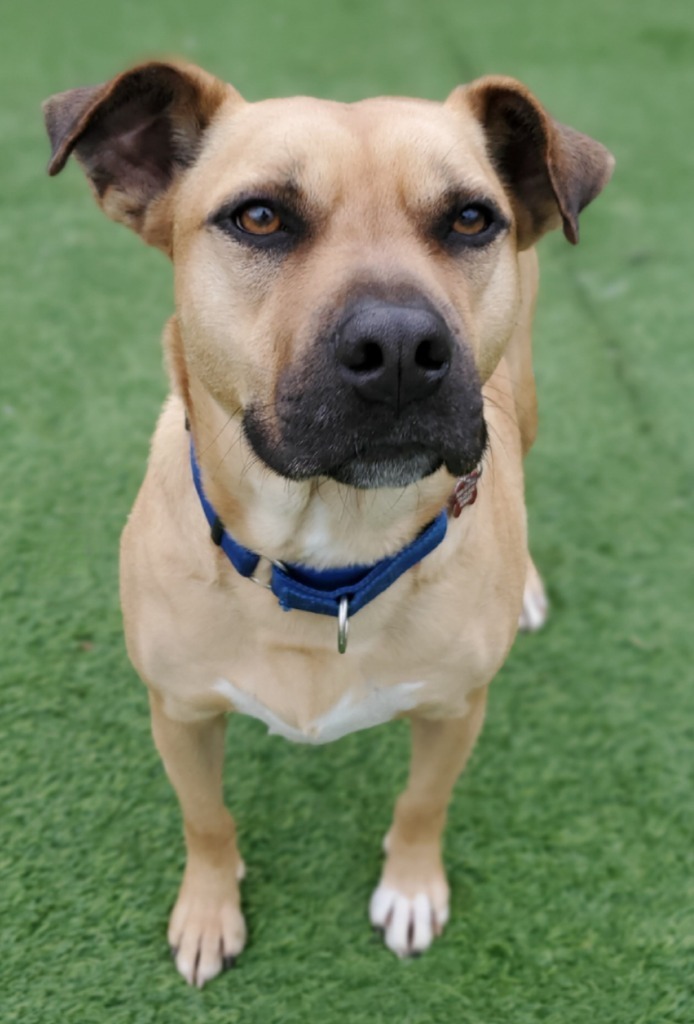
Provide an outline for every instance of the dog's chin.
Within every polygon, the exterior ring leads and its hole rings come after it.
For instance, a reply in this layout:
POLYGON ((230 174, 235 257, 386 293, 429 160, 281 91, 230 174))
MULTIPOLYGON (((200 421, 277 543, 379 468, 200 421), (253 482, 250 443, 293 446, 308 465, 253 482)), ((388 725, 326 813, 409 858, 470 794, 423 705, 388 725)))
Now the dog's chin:
POLYGON ((400 488, 416 483, 433 474, 443 467, 454 477, 462 477, 476 468, 482 460, 487 442, 486 427, 483 426, 480 444, 459 454, 443 453, 433 448, 417 445, 399 447, 387 445, 364 451, 330 469, 323 474, 339 482, 353 487, 365 489, 380 488, 400 488))
POLYGON ((401 488, 417 482, 437 471, 443 464, 443 459, 435 453, 427 451, 419 451, 412 453, 401 453, 380 454, 376 451, 368 456, 359 456, 349 460, 330 470, 325 474, 338 482, 360 489, 389 488, 401 488))

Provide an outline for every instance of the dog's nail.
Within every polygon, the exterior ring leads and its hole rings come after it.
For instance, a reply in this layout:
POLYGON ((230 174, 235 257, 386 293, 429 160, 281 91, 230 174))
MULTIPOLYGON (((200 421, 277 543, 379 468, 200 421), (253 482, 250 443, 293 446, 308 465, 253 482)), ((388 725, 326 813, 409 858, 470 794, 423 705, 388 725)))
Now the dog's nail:
POLYGON ((222 965, 223 971, 227 971, 233 969, 236 965, 236 956, 230 955, 222 957, 222 965))

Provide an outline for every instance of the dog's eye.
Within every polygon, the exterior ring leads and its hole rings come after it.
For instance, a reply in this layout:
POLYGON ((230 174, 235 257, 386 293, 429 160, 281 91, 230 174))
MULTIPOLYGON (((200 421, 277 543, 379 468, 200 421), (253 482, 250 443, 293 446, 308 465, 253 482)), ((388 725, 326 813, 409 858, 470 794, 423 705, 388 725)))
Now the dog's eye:
POLYGON ((469 237, 479 236, 485 233, 494 223, 494 216, 488 208, 480 204, 475 203, 466 205, 459 213, 452 225, 452 230, 457 234, 469 237))
POLYGON ((279 214, 269 205, 261 203, 253 203, 244 207, 234 215, 234 222, 241 231, 258 236, 268 236, 283 230, 284 226, 279 214))
POLYGON ((245 195, 226 203, 208 217, 207 225, 228 235, 236 242, 250 247, 255 251, 265 251, 270 254, 284 254, 304 235, 305 227, 302 218, 280 199, 268 198, 261 195, 245 195))

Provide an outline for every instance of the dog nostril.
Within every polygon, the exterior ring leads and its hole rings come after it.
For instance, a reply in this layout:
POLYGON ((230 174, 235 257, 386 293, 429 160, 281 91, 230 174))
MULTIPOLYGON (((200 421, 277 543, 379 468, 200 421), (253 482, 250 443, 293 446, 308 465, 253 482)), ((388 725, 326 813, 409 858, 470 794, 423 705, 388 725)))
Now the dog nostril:
POLYGON ((364 340, 356 349, 351 360, 349 361, 348 368, 356 372, 367 373, 381 368, 384 364, 383 353, 380 345, 375 340, 364 340))
POLYGON ((417 347, 415 354, 414 361, 417 366, 425 370, 433 371, 437 371, 443 368, 448 362, 448 352, 436 338, 422 340, 417 347))

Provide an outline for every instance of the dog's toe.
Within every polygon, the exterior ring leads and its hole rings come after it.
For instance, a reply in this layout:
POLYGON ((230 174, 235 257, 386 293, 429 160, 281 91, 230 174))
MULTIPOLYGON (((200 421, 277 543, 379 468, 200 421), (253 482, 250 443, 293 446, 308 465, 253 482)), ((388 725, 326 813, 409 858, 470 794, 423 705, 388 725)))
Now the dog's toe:
POLYGON ((370 919, 373 926, 382 932, 386 946, 399 957, 416 956, 428 949, 435 937, 441 934, 448 918, 448 903, 435 906, 432 897, 424 892, 420 892, 413 897, 406 896, 396 890, 380 884, 373 894, 370 905, 370 919))
POLYGON ((188 897, 183 901, 179 900, 172 916, 169 934, 169 939, 177 970, 189 984, 201 988, 219 974, 233 966, 245 943, 246 931, 243 917, 237 905, 232 900, 224 900, 220 903, 201 899, 197 901, 188 897))

